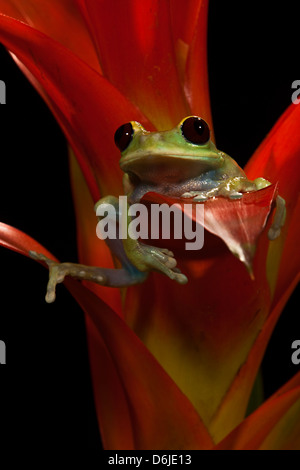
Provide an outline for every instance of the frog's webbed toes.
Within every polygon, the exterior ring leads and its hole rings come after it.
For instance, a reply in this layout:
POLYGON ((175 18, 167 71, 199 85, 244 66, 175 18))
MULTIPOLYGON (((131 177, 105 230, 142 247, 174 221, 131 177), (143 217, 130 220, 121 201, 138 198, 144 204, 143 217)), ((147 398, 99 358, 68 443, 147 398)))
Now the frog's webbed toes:
POLYGON ((176 281, 178 283, 183 285, 187 284, 188 280, 187 276, 186 276, 177 268, 176 267, 173 271, 173 277, 172 279, 176 281))
POLYGON ((166 275, 171 279, 181 284, 186 284, 188 281, 187 277, 181 273, 180 269, 175 266, 177 266, 177 262, 172 251, 165 249, 147 245, 140 244, 140 248, 143 254, 143 259, 148 269, 156 270, 166 275))
POLYGON ((173 252, 172 252, 167 249, 157 249, 153 247, 152 246, 150 251, 158 261, 168 268, 172 269, 176 267, 177 263, 176 258, 175 260, 174 256, 173 252))
POLYGON ((242 198, 243 194, 243 193, 237 191, 233 191, 229 193, 229 198, 233 200, 240 199, 242 198))
POLYGON ((67 274, 66 272, 62 272, 60 268, 59 270, 59 265, 57 266, 51 266, 49 269, 49 280, 47 286, 47 292, 45 298, 45 299, 47 303, 51 303, 55 301, 56 297, 56 285, 59 283, 63 282, 64 279, 67 274))
POLYGON ((208 199, 207 192, 203 191, 189 191, 191 192, 186 192, 181 195, 181 198, 194 198, 191 200, 199 202, 204 202, 208 199))
POLYGON ((45 297, 46 303, 51 303, 55 301, 56 295, 56 285, 63 282, 66 276, 71 276, 76 279, 87 280, 103 285, 107 285, 107 277, 104 272, 104 270, 100 268, 72 263, 58 263, 46 257, 45 255, 30 251, 29 254, 33 259, 46 263, 49 268, 49 280, 47 286, 47 292, 45 297))
POLYGON ((65 278, 70 272, 70 267, 71 263, 58 263, 48 258, 45 255, 31 251, 29 253, 32 258, 36 260, 45 262, 49 268, 49 280, 47 286, 47 292, 45 297, 46 303, 51 303, 55 301, 56 295, 56 285, 63 282, 65 278))

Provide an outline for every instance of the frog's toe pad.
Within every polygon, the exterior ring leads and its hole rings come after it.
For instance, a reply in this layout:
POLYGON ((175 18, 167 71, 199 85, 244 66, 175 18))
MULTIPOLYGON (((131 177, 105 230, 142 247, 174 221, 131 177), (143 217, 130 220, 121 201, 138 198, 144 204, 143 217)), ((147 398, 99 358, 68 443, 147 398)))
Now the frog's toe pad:
POLYGON ((69 273, 69 263, 63 263, 61 264, 54 261, 42 254, 34 251, 29 251, 30 257, 38 261, 41 261, 47 264, 49 268, 49 279, 47 287, 47 292, 45 297, 46 303, 54 303, 56 296, 56 285, 63 282, 65 278, 69 273))
POLYGON ((234 200, 237 199, 241 199, 243 195, 241 192, 235 191, 233 191, 229 193, 229 198, 234 200))
POLYGON ((147 269, 159 271, 167 276, 171 279, 181 284, 186 284, 187 280, 186 276, 182 274, 180 270, 175 266, 177 266, 177 262, 174 256, 173 252, 167 249, 146 245, 141 245, 143 256, 144 262, 146 263, 147 269))
POLYGON ((188 282, 188 278, 182 273, 181 273, 179 269, 178 271, 180 272, 174 272, 174 280, 179 283, 179 284, 184 285, 188 282))
POLYGON ((175 268, 177 264, 177 262, 174 256, 173 252, 172 252, 167 249, 159 249, 155 248, 157 249, 151 249, 151 252, 158 261, 160 263, 161 263, 168 268, 171 269, 175 268))

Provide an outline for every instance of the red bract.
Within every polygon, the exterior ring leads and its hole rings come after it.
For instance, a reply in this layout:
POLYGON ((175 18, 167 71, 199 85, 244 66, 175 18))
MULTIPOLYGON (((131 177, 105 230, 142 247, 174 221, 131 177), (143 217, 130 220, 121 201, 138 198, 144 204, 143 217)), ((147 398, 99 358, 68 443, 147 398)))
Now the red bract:
MULTIPOLYGON (((211 233, 199 255, 188 256, 179 249, 176 254, 181 270, 190 278, 187 286, 180 286, 159 274, 151 274, 145 284, 129 288, 122 303, 119 290, 67 280, 66 284, 86 313, 95 401, 102 438, 106 449, 225 449, 300 448, 298 421, 291 417, 298 413, 300 396, 299 374, 250 416, 244 419, 252 387, 270 336, 282 309, 298 279, 299 251, 291 253, 299 234, 299 215, 300 107, 292 105, 284 114, 249 162, 246 169, 249 178, 264 177, 274 183, 272 187, 244 196, 242 201, 229 201, 219 198, 206 203, 207 212, 206 227, 211 233), (270 243, 267 236, 277 184, 280 195, 287 201, 287 221, 279 239, 270 243), (241 261, 231 253, 227 246, 254 272, 251 278, 241 261)), ((185 2, 149 0, 139 2, 131 0, 110 2, 93 0, 29 2, 0 0, 0 38, 29 79, 46 101, 60 124, 76 157, 71 157, 71 171, 77 217, 79 260, 85 264, 112 267, 113 261, 105 244, 96 238, 93 204, 101 195, 122 193, 118 154, 112 139, 116 127, 128 121, 137 120, 149 130, 163 130, 174 126, 186 115, 200 115, 211 124, 206 63, 206 36, 207 0, 190 0, 185 2)), ((27 255, 29 250, 46 251, 25 234, 1 224, 1 244, 27 255)))

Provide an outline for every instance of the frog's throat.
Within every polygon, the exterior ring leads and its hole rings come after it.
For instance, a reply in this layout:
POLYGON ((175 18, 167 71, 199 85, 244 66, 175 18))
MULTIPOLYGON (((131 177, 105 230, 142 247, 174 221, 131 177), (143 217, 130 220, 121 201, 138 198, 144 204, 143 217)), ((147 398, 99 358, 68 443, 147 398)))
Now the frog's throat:
POLYGON ((155 153, 151 152, 137 152, 121 159, 120 164, 121 169, 125 172, 130 171, 130 170, 134 171, 134 167, 140 166, 141 164, 146 166, 148 165, 167 164, 171 165, 180 163, 181 160, 185 164, 191 164, 199 166, 200 169, 202 165, 205 168, 209 167, 214 168, 221 166, 224 162, 224 158, 222 153, 208 152, 204 155, 186 155, 171 153, 164 154, 160 153, 155 153))

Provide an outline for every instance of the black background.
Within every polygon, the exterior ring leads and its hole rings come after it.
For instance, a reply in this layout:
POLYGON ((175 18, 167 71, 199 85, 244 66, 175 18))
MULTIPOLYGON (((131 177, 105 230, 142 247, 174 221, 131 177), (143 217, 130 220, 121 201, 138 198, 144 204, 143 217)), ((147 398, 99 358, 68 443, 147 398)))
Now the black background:
MULTIPOLYGON (((1 248, 1 287, 0 339, 5 341, 7 349, 7 365, 0 368, 0 398, 1 418, 8 442, 44 447, 55 454, 59 446, 66 450, 70 446, 77 452, 99 448, 100 439, 95 416, 89 372, 83 314, 73 299, 63 287, 59 288, 55 305, 45 305, 44 297, 47 280, 47 271, 24 257, 1 248)), ((213 115, 218 148, 227 152, 243 166, 274 123, 291 102, 291 82, 300 79, 297 24, 300 9, 291 2, 263 2, 249 2, 211 1, 208 39, 210 83, 213 115)), ((0 193, 0 220, 26 232, 43 244, 60 259, 76 261, 75 225, 69 180, 65 140, 57 124, 45 105, 1 46, 0 53, 0 79, 5 81, 7 88, 7 104, 0 107, 1 176, 0 193)), ((295 293, 287 306, 274 333, 263 364, 266 397, 300 369, 291 363, 291 342, 300 338, 298 297, 295 293)))

